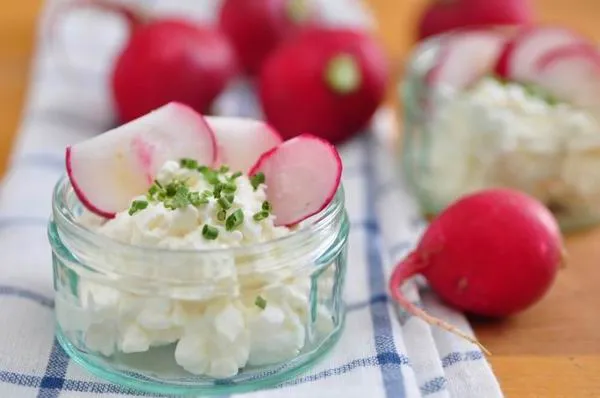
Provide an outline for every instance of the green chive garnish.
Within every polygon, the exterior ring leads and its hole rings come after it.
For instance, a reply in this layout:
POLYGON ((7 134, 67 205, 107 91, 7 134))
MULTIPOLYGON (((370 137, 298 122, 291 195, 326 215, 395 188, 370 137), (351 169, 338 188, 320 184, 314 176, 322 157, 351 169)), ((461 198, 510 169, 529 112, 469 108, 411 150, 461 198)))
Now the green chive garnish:
POLYGON ((189 201, 193 206, 198 207, 198 206, 208 204, 209 202, 208 198, 202 195, 198 192, 190 192, 188 196, 189 201))
POLYGON ((220 197, 217 201, 220 207, 225 210, 227 210, 232 207, 230 206, 232 205, 230 201, 225 197, 220 197))
POLYGON ((255 191, 257 189, 259 185, 264 183, 265 181, 265 177, 263 173, 261 172, 256 173, 258 174, 253 175, 250 179, 251 184, 255 191))
POLYGON ((147 208, 148 206, 148 202, 144 200, 134 200, 131 204, 128 214, 131 216, 138 212, 147 208))
POLYGON ((222 222, 226 220, 227 216, 226 210, 220 210, 217 214, 217 220, 222 222))
POLYGON ((219 183, 218 182, 215 186, 213 193, 214 197, 217 199, 221 197, 221 193, 223 188, 223 184, 219 183))
POLYGON ((268 201, 264 201, 262 204, 262 210, 266 211, 267 212, 271 212, 272 210, 272 206, 270 202, 268 201))
POLYGON ((223 191, 232 193, 236 191, 237 189, 237 185, 232 181, 230 181, 226 183, 222 186, 223 191))
POLYGON ((212 185, 216 185, 220 183, 219 175, 213 170, 210 170, 210 169, 203 173, 205 178, 208 182, 208 183, 212 185))
POLYGON ((222 165, 219 170, 220 173, 227 173, 229 171, 229 167, 225 165, 222 165))
POLYGON ((265 309, 267 305, 267 301, 261 296, 260 295, 256 297, 255 302, 254 304, 258 307, 263 310, 265 309))
POLYGON ((258 212, 253 215, 253 219, 258 222, 268 218, 269 214, 269 212, 264 210, 258 212))
POLYGON ((202 230, 202 234, 205 239, 210 240, 215 240, 218 236, 219 232, 217 228, 209 225, 205 224, 202 230))
POLYGON ((183 168, 193 170, 198 168, 198 164, 197 160, 188 158, 184 158, 180 160, 180 166, 183 168))
POLYGON ((241 209, 238 209, 230 215, 228 216, 226 220, 225 225, 227 231, 232 231, 238 227, 243 223, 244 219, 244 214, 241 209))
POLYGON ((243 173, 239 171, 237 172, 236 172, 232 175, 230 179, 232 180, 236 180, 234 179, 241 177, 243 173))

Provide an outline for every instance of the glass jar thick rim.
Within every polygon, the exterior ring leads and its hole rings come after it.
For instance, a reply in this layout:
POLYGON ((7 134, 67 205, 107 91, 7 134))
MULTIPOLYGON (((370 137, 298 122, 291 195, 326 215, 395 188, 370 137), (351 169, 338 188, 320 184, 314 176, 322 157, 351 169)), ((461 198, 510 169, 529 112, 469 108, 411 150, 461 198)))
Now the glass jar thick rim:
POLYGON ((144 255, 177 256, 204 255, 232 255, 257 254, 257 252, 268 252, 277 247, 301 245, 315 234, 330 227, 345 211, 345 192, 341 182, 331 203, 321 211, 307 219, 306 225, 301 226, 298 230, 288 235, 264 242, 251 245, 202 250, 196 249, 172 249, 128 244, 98 233, 77 222, 76 217, 71 208, 66 202, 66 196, 71 193, 75 196, 77 203, 81 204, 68 178, 65 173, 55 184, 52 197, 52 213, 53 221, 57 226, 58 231, 67 231, 82 240, 88 241, 101 246, 107 250, 115 249, 122 253, 144 253, 144 255))

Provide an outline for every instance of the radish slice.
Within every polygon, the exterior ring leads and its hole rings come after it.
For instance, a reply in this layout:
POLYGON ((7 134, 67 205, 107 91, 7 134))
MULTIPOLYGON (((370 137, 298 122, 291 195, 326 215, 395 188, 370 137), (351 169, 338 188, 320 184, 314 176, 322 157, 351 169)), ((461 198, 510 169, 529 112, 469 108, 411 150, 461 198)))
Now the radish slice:
POLYGON ((68 176, 76 194, 84 206, 94 213, 107 218, 113 218, 117 212, 126 209, 133 198, 144 193, 152 183, 156 174, 166 161, 184 158, 193 158, 204 164, 213 165, 217 154, 216 143, 213 133, 201 115, 184 105, 172 102, 148 114, 93 138, 66 148, 66 166, 68 176))
POLYGON ((512 80, 523 81, 534 81, 536 77, 538 60, 548 52, 562 46, 589 42, 586 38, 575 32, 565 28, 559 27, 546 27, 539 27, 529 28, 522 31, 506 44, 496 66, 496 73, 502 77, 512 80))
POLYGON ((284 142, 263 155, 252 168, 249 174, 254 175, 261 171, 265 177, 267 197, 273 207, 273 213, 276 217, 275 225, 291 226, 302 221, 326 208, 333 199, 340 183, 342 171, 342 161, 335 147, 330 143, 318 137, 308 134, 303 134, 284 142))
POLYGON ((205 119, 215 135, 217 143, 219 155, 216 166, 225 165, 229 166, 231 170, 247 173, 250 169, 257 161, 262 154, 275 147, 283 141, 279 133, 266 123, 261 121, 248 118, 234 117, 207 116, 205 119))
POLYGON ((429 84, 445 84, 457 89, 464 88, 492 70, 503 47, 506 40, 505 36, 497 32, 485 31, 466 31, 449 35, 442 43, 442 47, 438 63, 430 71, 426 78, 429 84))
POLYGON ((600 52, 593 46, 585 43, 561 47, 547 53, 538 60, 537 67, 538 73, 537 82, 557 97, 578 106, 600 110, 600 52))

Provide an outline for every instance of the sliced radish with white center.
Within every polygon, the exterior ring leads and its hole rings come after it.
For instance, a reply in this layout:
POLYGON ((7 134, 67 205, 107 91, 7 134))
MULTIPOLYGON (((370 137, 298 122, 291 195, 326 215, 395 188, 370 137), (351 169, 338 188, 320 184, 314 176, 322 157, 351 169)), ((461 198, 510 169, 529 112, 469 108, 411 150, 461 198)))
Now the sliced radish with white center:
POLYGON ((555 96, 574 105, 600 111, 600 52, 596 47, 588 44, 576 44, 555 49, 542 56, 536 65, 538 73, 537 82, 555 96))
POLYGON ((578 44, 588 42, 586 38, 576 32, 565 28, 559 27, 542 26, 524 29, 508 42, 504 48, 496 66, 496 73, 502 77, 511 80, 531 82, 535 81, 539 59, 551 50, 567 45, 578 44))
POLYGON ((263 173, 265 177, 267 199, 272 203, 273 213, 276 217, 275 224, 290 226, 302 221, 326 208, 333 199, 339 187, 342 171, 342 161, 335 147, 330 143, 318 137, 308 134, 303 134, 284 142, 263 155, 252 168, 249 174, 254 175, 259 172, 263 173))
POLYGON ((117 212, 127 209, 132 198, 144 193, 152 183, 157 173, 166 161, 184 158, 194 158, 202 164, 213 166, 217 154, 216 143, 213 133, 202 116, 187 106, 173 102, 137 119, 85 141, 66 148, 66 163, 67 173, 74 190, 83 205, 93 212, 103 217, 112 218, 117 212))
POLYGON ((441 43, 441 48, 437 64, 431 70, 426 78, 429 84, 443 84, 458 89, 463 88, 474 82, 493 69, 499 54, 504 45, 506 37, 500 33, 488 31, 467 31, 451 34, 443 39, 441 43))
POLYGON ((279 133, 265 122, 248 118, 234 117, 208 116, 205 119, 214 133, 217 143, 219 155, 217 162, 217 166, 228 165, 233 172, 240 171, 246 174, 256 162, 261 155, 279 144, 283 141, 279 133))

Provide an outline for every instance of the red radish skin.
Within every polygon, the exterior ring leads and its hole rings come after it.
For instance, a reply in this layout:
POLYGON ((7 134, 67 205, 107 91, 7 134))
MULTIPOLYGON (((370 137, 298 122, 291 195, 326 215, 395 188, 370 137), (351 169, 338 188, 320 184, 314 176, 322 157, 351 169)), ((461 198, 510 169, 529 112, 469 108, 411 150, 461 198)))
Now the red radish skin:
POLYGON ((438 0, 430 3, 422 13, 418 26, 418 36, 420 40, 456 29, 490 26, 518 26, 531 24, 534 20, 534 11, 530 0, 438 0))
POLYGON ((273 207, 273 213, 276 217, 275 225, 293 226, 325 209, 333 200, 341 182, 342 168, 342 160, 336 148, 329 142, 310 134, 303 134, 284 142, 263 154, 251 169, 249 175, 253 176, 261 171, 265 176, 267 198, 273 207))
POLYGON ((315 13, 310 0, 225 0, 222 5, 219 16, 219 25, 222 31, 227 35, 235 49, 240 65, 248 75, 256 75, 260 70, 265 59, 276 47, 296 33, 305 26, 313 22, 315 13))
POLYGON ((136 119, 161 106, 174 101, 188 105, 200 113, 208 113, 213 102, 232 80, 238 71, 234 49, 226 36, 214 27, 202 26, 187 20, 174 18, 154 18, 136 8, 108 0, 76 0, 68 4, 68 8, 85 7, 91 6, 120 14, 130 23, 130 36, 116 60, 112 73, 112 93, 119 122, 124 123, 136 119))
POLYGON ((287 139, 306 132, 319 136, 335 144, 344 141, 366 126, 384 97, 388 76, 388 65, 383 51, 374 37, 365 32, 348 28, 321 28, 308 28, 274 52, 266 61, 260 76, 259 95, 266 119, 287 139))
POLYGON ((401 261, 396 267, 389 282, 389 288, 392 296, 404 309, 431 324, 439 326, 477 344, 476 340, 443 321, 431 316, 408 301, 399 289, 405 280, 421 273, 427 280, 431 288, 445 301, 461 311, 487 317, 505 317, 527 309, 542 298, 550 288, 565 258, 565 252, 559 227, 549 210, 535 199, 520 192, 507 189, 489 189, 465 196, 452 204, 430 224, 414 251, 401 261))
POLYGON ((507 42, 498 59, 495 69, 496 74, 503 78, 520 81, 534 81, 537 75, 537 65, 541 57, 548 52, 560 47, 588 42, 586 38, 574 31, 563 27, 551 26, 534 26, 521 29, 512 39, 507 42))
POLYGON ((576 44, 566 45, 552 50, 546 53, 537 60, 536 67, 538 71, 543 73, 547 68, 552 66, 556 62, 565 61, 569 59, 580 59, 585 60, 592 64, 600 66, 600 52, 597 47, 588 43, 580 43, 576 44))

